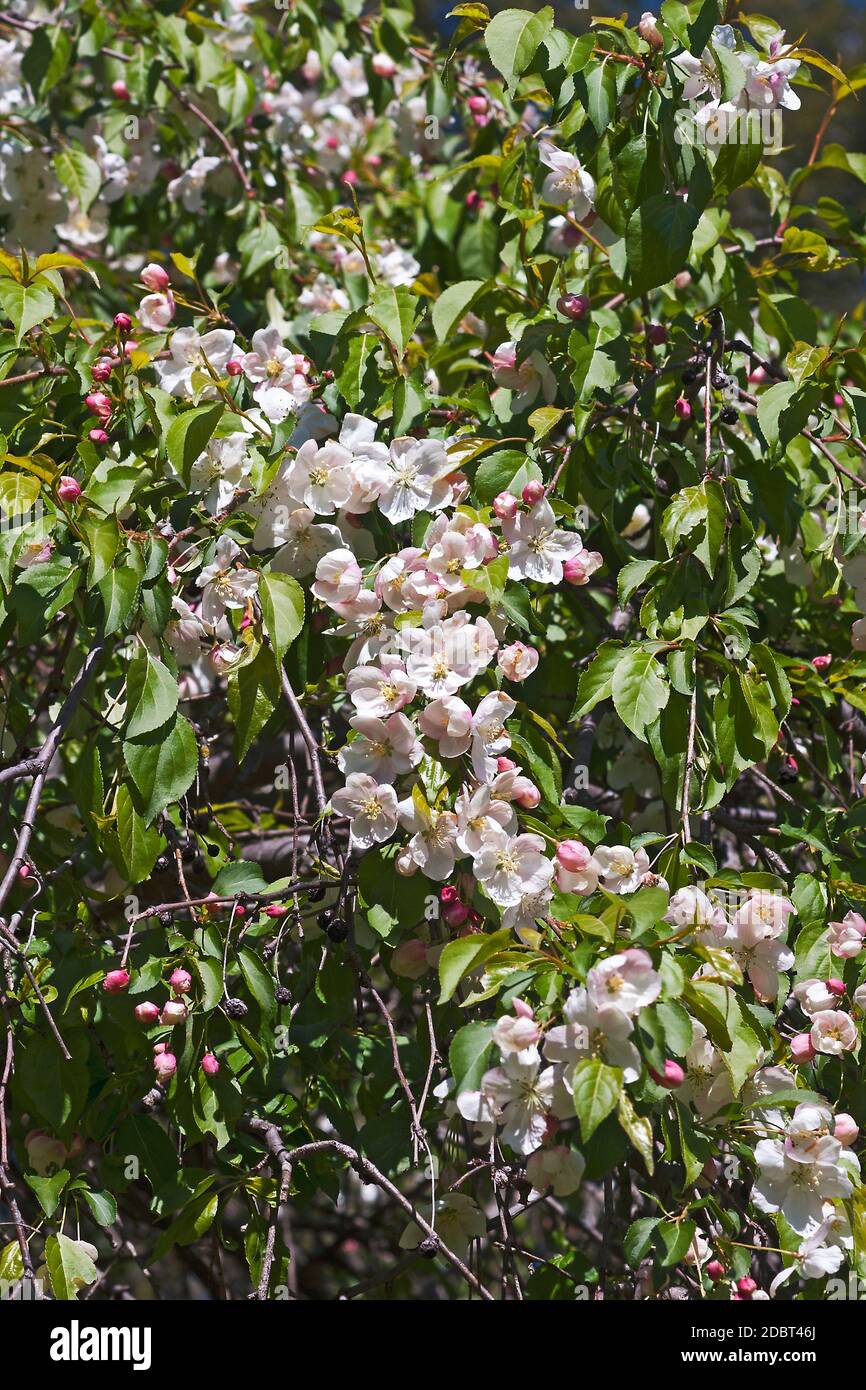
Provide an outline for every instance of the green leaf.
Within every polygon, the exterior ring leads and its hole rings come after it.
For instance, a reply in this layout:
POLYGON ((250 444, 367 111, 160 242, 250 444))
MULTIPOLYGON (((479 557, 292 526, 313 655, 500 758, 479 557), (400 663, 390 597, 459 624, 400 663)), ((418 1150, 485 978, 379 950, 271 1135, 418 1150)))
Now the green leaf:
POLYGON ((188 481, 191 466, 202 454, 213 435, 225 409, 222 401, 184 411, 171 422, 165 437, 165 448, 169 461, 181 477, 188 481))
POLYGON ((655 656, 643 647, 635 646, 626 651, 621 657, 614 670, 611 682, 611 694, 617 712, 630 731, 640 738, 644 737, 646 726, 654 721, 667 704, 670 693, 669 685, 655 656))
POLYGON ((68 1182, 71 1174, 64 1169, 49 1177, 40 1177, 28 1174, 25 1175, 27 1183, 36 1194, 40 1204, 47 1217, 51 1218, 58 1207, 63 1190, 68 1182))
POLYGON ((56 1299, 63 1301, 77 1300, 80 1290, 95 1282, 98 1276, 97 1267, 85 1251, 81 1242, 73 1240, 59 1232, 48 1237, 45 1243, 44 1258, 48 1270, 52 1291, 56 1299))
POLYGON ((528 69, 540 45, 554 27, 555 15, 552 7, 546 6, 534 14, 527 10, 507 9, 494 16, 485 30, 485 42, 491 61, 501 74, 510 88, 515 87, 517 78, 528 69))
MULTIPOLYGON (((125 783, 119 788, 115 801, 116 826, 115 830, 116 842, 114 846, 117 866, 132 884, 140 883, 149 876, 165 844, 163 837, 152 827, 148 827, 143 817, 136 811, 130 789, 125 783)), ((110 836, 106 841, 106 848, 111 852, 112 842, 110 836)))
POLYGON ((472 307, 489 282, 482 280, 464 280, 447 287, 434 304, 431 317, 434 331, 439 342, 445 342, 449 340, 458 324, 472 307))
POLYGON ((4 316, 11 321, 15 330, 16 347, 20 345, 25 334, 33 327, 42 323, 53 314, 55 305, 54 294, 47 281, 41 279, 28 286, 22 285, 11 279, 4 278, 0 280, 0 303, 4 316))
POLYGON ((194 731, 188 720, 177 712, 170 722, 135 740, 125 739, 123 746, 124 759, 137 792, 137 806, 147 825, 170 804, 179 800, 194 780, 198 765, 198 746, 194 731))
POLYGON ((305 605, 304 592, 297 580, 290 576, 275 572, 268 572, 261 575, 258 592, 262 609, 263 623, 278 665, 281 666, 286 653, 303 628, 305 605))
POLYGON ((653 1139, 652 1125, 649 1119, 637 1113, 627 1093, 623 1090, 619 1096, 617 1115, 620 1125, 632 1144, 643 1157, 648 1173, 652 1174, 654 1170, 653 1139))
POLYGON ((603 643, 591 663, 581 675, 578 682, 576 702, 570 717, 572 721, 581 719, 601 701, 611 697, 613 675, 623 655, 624 647, 620 641, 612 640, 603 643))
POLYGON ((114 1225, 117 1219, 117 1204, 113 1195, 106 1191, 95 1192, 86 1188, 81 1191, 81 1195, 98 1224, 106 1228, 114 1225))
POLYGON ((782 381, 762 392, 758 400, 757 417, 761 430, 771 449, 784 448, 806 424, 820 397, 820 388, 813 384, 801 388, 793 381, 782 381))
POLYGON ((113 568, 99 581, 98 585, 103 601, 105 613, 103 631, 106 636, 122 631, 127 628, 140 595, 140 582, 138 574, 129 565, 121 568, 113 568))
POLYGON ((456 1094, 469 1090, 477 1090, 487 1066, 493 1042, 494 1021, 481 1022, 477 1021, 465 1025, 456 1032, 449 1049, 449 1066, 456 1085, 456 1094))
POLYGON ((369 317, 384 333, 394 347, 398 359, 402 359, 415 326, 415 316, 419 301, 405 286, 395 287, 379 283, 374 291, 368 309, 369 317))
POLYGON ((243 948, 237 952, 237 960, 246 985, 265 1017, 269 1017, 274 1014, 276 1007, 274 979, 257 955, 251 949, 243 948))
POLYGON ((281 698, 280 680, 275 665, 272 652, 261 647, 254 659, 229 675, 227 691, 228 706, 235 728, 235 747, 238 760, 243 761, 249 749, 275 711, 281 698))
POLYGON ((684 268, 688 260, 692 239, 700 217, 699 211, 681 198, 668 194, 653 194, 634 211, 629 219, 625 237, 629 277, 633 293, 639 294, 667 283, 684 268))
POLYGON ((636 1220, 631 1224, 624 1238, 623 1250, 626 1261, 631 1268, 636 1269, 645 1257, 652 1243, 653 1235, 660 1221, 660 1217, 644 1217, 636 1220))
POLYGON ((679 1263, 687 1253, 694 1239, 697 1225, 691 1220, 679 1221, 661 1220, 656 1229, 656 1236, 661 1248, 661 1263, 665 1268, 679 1263))
POLYGON ((458 985, 465 975, 489 958, 512 943, 512 934, 507 928, 488 935, 480 933, 458 938, 450 942, 444 947, 439 960, 439 975, 441 990, 439 1004, 445 1003, 453 997, 458 985))
POLYGON ((154 658, 148 651, 142 651, 130 663, 127 682, 127 714, 126 735, 128 739, 136 739, 166 724, 172 717, 177 709, 179 694, 177 680, 163 663, 154 658))
POLYGON ((597 1059, 585 1059, 577 1064, 574 1071, 573 1092, 575 1111, 580 1122, 582 1140, 587 1142, 600 1124, 615 1108, 622 1092, 622 1072, 617 1068, 611 1067, 597 1059))
POLYGON ((61 183, 82 212, 86 213, 98 195, 103 180, 99 164, 81 149, 67 148, 56 155, 54 161, 54 169, 61 183))

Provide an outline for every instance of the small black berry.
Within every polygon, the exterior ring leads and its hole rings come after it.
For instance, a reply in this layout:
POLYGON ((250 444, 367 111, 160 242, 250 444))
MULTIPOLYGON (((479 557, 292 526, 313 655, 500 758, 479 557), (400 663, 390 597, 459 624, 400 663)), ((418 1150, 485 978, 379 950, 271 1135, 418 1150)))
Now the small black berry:
POLYGON ((236 998, 230 997, 225 1000, 224 1011, 228 1017, 236 1019, 242 1019, 247 1015, 248 1011, 247 1005, 241 1000, 236 998))
POLYGON ((169 861, 166 855, 161 855, 157 858, 155 866, 158 871, 165 871, 169 866, 169 861))
POLYGON ((726 424, 735 424, 738 420, 738 413, 734 407, 727 405, 722 408, 720 415, 720 420, 726 424))
POLYGON ((291 999, 290 992, 287 987, 280 985, 275 990, 275 997, 278 1004, 284 1005, 290 1003, 291 999))
POLYGON ((313 903, 321 901, 325 895, 325 887, 321 885, 308 888, 307 893, 308 901, 313 903))
POLYGON ((332 908, 326 908, 317 914, 316 920, 319 927, 323 930, 328 930, 337 915, 332 908))
POLYGON ((345 923, 340 920, 336 920, 327 930, 327 934, 329 938, 333 943, 338 944, 346 940, 348 933, 348 929, 345 923))

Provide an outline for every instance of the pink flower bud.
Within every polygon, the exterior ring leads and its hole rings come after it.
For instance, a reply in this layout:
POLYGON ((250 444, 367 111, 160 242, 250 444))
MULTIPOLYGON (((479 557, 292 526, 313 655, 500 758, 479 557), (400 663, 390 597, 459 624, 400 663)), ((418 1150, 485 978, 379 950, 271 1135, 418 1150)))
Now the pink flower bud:
POLYGON ((175 1074, 177 1067, 176 1057, 170 1052, 164 1051, 153 1058, 153 1066, 157 1076, 160 1081, 167 1081, 175 1074))
POLYGON ((521 494, 523 502, 527 507, 533 507, 544 498, 544 486, 542 482, 538 480, 532 480, 525 485, 521 494))
POLYGON ((578 840, 569 839, 561 842, 557 847, 556 856, 558 862, 566 870, 571 873, 581 872, 585 869, 591 857, 589 849, 578 840))
POLYGON ((691 418, 692 412, 691 404, 684 397, 680 397, 676 400, 674 409, 676 416, 681 420, 687 421, 691 418))
POLYGON ((656 16, 648 11, 643 13, 637 26, 638 32, 647 44, 654 49, 661 49, 664 44, 663 36, 657 25, 656 16))
POLYGON ((720 1260, 715 1259, 707 1263, 705 1267, 705 1271, 707 1275, 713 1282, 717 1282, 723 1278, 724 1274, 724 1267, 720 1260))
POLYGON ((58 498, 64 502, 73 503, 81 494, 81 488, 76 479, 68 475, 62 475, 56 489, 58 498))
POLYGON ((88 437, 91 442, 96 445, 106 445, 109 441, 109 436, 104 429, 98 428, 93 428, 88 433, 88 437))
POLYGON ((342 177, 341 182, 346 185, 353 186, 357 184, 358 180, 357 172, 353 170, 347 170, 342 177))
POLYGON ((846 987, 843 980, 834 977, 826 981, 826 988, 832 993, 840 997, 846 994, 846 987))
POLYGON ((124 335, 130 332, 132 325, 132 320, 130 316, 123 311, 115 315, 113 322, 115 327, 120 334, 124 335))
POLYGON ((522 808, 529 810, 534 809, 539 805, 541 798, 540 791, 534 786, 530 784, 517 795, 513 798, 522 808))
POLYGON ((428 944, 419 938, 412 938, 401 943, 394 952, 391 959, 391 968, 394 974, 408 979, 418 979, 428 971, 429 967, 427 959, 428 944))
POLYGON ((124 969, 118 969, 107 973, 104 978, 102 986, 104 991, 108 993, 119 993, 124 991, 128 987, 130 980, 130 973, 124 969))
POLYGON ((243 367, 242 362, 237 359, 230 359, 226 365, 226 371, 229 376, 240 376, 243 372, 243 367))
POLYGON ((167 1042, 161 1041, 154 1044, 152 1049, 154 1057, 168 1051, 168 1047, 167 1042))
POLYGON ((446 884, 440 890, 439 894, 440 902, 444 904, 452 903, 459 900, 459 894, 458 890, 454 885, 446 884))
POLYGON ((202 1057, 200 1065, 203 1072, 209 1077, 217 1074, 220 1069, 220 1065, 215 1055, 210 1052, 206 1052, 202 1057))
POLYGON ((512 1002, 512 1007, 514 1012, 517 1017, 530 1019, 534 1018, 534 1011, 530 1005, 521 999, 515 998, 512 1002))
POLYGON ((569 293, 559 297, 556 302, 557 311, 573 321, 582 321, 588 316, 590 308, 590 301, 586 295, 569 293))
POLYGON ((477 189, 472 189, 466 195, 464 200, 467 210, 471 211, 475 211, 483 205, 483 198, 477 189))
POLYGON ((514 770, 518 765, 511 759, 505 756, 498 756, 496 765, 498 773, 503 773, 514 770))
POLYGON ((123 79, 118 79, 112 82, 111 87, 112 94, 118 101, 128 101, 130 98, 130 92, 126 83, 123 79))
POLYGON ((274 903, 265 907, 264 912, 265 915, 272 918, 279 918, 287 914, 289 911, 288 905, 274 903))
POLYGON ((26 880, 31 874, 31 870, 30 865, 26 863, 23 863, 19 866, 17 875, 20 880, 26 880))
POLYGON ((659 346, 665 344, 668 339, 668 331, 665 325, 653 323, 647 326, 647 338, 650 343, 655 346, 659 346))
POLYGON ((85 397, 85 405, 89 411, 103 421, 110 419, 113 407, 111 399, 103 392, 92 392, 85 397))
POLYGON ((138 1022, 145 1026, 150 1026, 156 1022, 159 1017, 160 1011, 157 1005, 149 1001, 145 1001, 137 1005, 134 1010, 134 1014, 138 1022))
POLYGON ((859 1127, 853 1117, 845 1112, 840 1112, 835 1116, 834 1136, 845 1148, 849 1147, 855 1143, 859 1134, 859 1127))
POLYGON ((588 583, 591 576, 603 563, 603 557, 599 552, 583 550, 576 555, 569 557, 563 565, 563 575, 566 582, 574 586, 582 586, 588 583))
POLYGON ((741 1297, 745 1299, 750 1299, 758 1287, 756 1281, 750 1277, 746 1276, 737 1280, 737 1290, 741 1297))
POLYGON ((489 106, 488 100, 484 95, 477 94, 469 97, 467 103, 468 109, 475 114, 482 114, 486 112, 489 106))
POLYGON ((105 357, 97 360, 91 367, 91 375, 95 381, 104 381, 108 380, 113 369, 113 362, 105 357))
POLYGON ((470 910, 466 905, 458 901, 446 904, 443 908, 442 912, 442 916, 444 920, 449 927, 456 928, 463 925, 467 920, 470 914, 470 910))
POLYGON ((831 665, 832 657, 829 653, 823 655, 819 655, 813 658, 811 663, 814 668, 819 671, 827 669, 831 665))
POLYGON ((493 511, 500 520, 511 520, 516 516, 519 506, 518 498, 506 490, 495 497, 493 503, 493 511))
POLYGON ((170 986, 174 994, 181 995, 189 992, 192 985, 192 977, 189 972, 181 968, 177 968, 172 973, 169 979, 170 986))
POLYGON ((163 266, 155 263, 150 263, 142 270, 139 281, 154 293, 164 293, 170 284, 170 276, 163 266))
POLYGON ((685 1076, 683 1068, 675 1061, 669 1059, 665 1061, 663 1073, 660 1074, 651 1069, 651 1074, 658 1084, 671 1089, 678 1087, 683 1083, 685 1076))
POLYGON ((165 1026, 173 1026, 184 1022, 188 1016, 188 1010, 185 1004, 179 1000, 170 1000, 163 1007, 160 1018, 160 1022, 165 1026))
POLYGON ((792 1060, 799 1065, 807 1064, 813 1060, 816 1053, 809 1033, 801 1033, 796 1035, 791 1039, 790 1048, 792 1060))
POLYGON ((372 57, 371 66, 374 72, 379 76, 385 78, 389 78, 393 76, 397 70, 397 66, 393 59, 387 53, 379 52, 372 57))

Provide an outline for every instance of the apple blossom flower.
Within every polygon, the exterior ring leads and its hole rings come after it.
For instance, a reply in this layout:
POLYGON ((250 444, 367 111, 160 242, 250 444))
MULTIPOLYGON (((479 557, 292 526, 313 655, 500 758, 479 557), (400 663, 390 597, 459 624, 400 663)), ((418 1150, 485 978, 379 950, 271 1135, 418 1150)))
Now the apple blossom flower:
POLYGON ((363 582, 363 573, 352 551, 342 548, 328 553, 318 561, 315 572, 315 581, 311 587, 314 595, 320 600, 340 612, 343 605, 349 603, 358 596, 363 582))
POLYGON ((672 896, 663 920, 679 929, 691 925, 698 929, 709 928, 716 936, 722 936, 726 926, 724 913, 720 906, 712 901, 704 891, 696 886, 688 885, 676 891, 672 896))
POLYGON ((734 1099, 730 1074, 721 1053, 710 1040, 703 1025, 692 1018, 692 1042, 685 1056, 685 1081, 678 1090, 678 1099, 686 1102, 691 1101, 704 1119, 708 1120, 734 1099))
POLYGON ((601 870, 599 864, 589 849, 579 841, 571 839, 559 843, 556 854, 556 879, 558 888, 564 893, 574 893, 583 897, 588 896, 597 890, 601 870))
POLYGON ((538 931, 538 919, 544 919, 548 913, 553 894, 549 886, 538 891, 522 894, 518 902, 503 909, 502 916, 502 928, 513 932, 526 944, 534 944, 527 934, 538 931))
POLYGON ((396 776, 407 772, 421 760, 423 750, 412 723, 404 714, 397 712, 384 720, 363 716, 356 716, 349 721, 350 727, 360 735, 338 753, 338 765, 343 773, 363 772, 391 783, 396 776))
POLYGON ((637 28, 640 35, 652 48, 659 49, 663 47, 664 39, 658 27, 656 17, 650 10, 642 13, 637 28))
POLYGON ((854 1050, 858 1044, 858 1034, 856 1026, 850 1015, 842 1011, 832 1010, 823 1010, 815 1016, 810 1032, 810 1039, 816 1052, 838 1056, 845 1052, 854 1050))
POLYGON ((170 199, 174 201, 180 201, 187 212, 200 214, 204 209, 204 199, 205 187, 208 176, 222 164, 221 158, 208 156, 200 156, 187 169, 168 183, 167 192, 170 199))
POLYGON ((175 1055, 167 1051, 163 1051, 155 1055, 153 1059, 153 1067, 159 1081, 164 1082, 168 1081, 175 1073, 177 1069, 177 1061, 175 1055))
POLYGON ((661 978, 654 969, 648 953, 640 948, 630 948, 625 951, 607 958, 592 968, 587 975, 587 989, 590 1000, 598 1007, 610 1005, 631 1016, 656 1000, 661 990, 661 978))
POLYGON ((584 549, 582 545, 565 560, 563 567, 563 577, 566 582, 573 586, 579 587, 587 584, 590 578, 604 563, 602 555, 598 552, 584 549))
POLYGON ((154 293, 143 297, 136 312, 136 316, 143 327, 154 332, 160 332, 167 328, 175 316, 176 308, 174 297, 170 291, 165 293, 154 293))
POLYGON ((503 1015, 497 1020, 493 1033, 493 1039, 503 1056, 518 1053, 537 1044, 543 1032, 531 1012, 529 1016, 518 1014, 517 1016, 503 1015))
POLYGON ((505 676, 512 682, 519 683, 525 680, 536 670, 539 660, 539 652, 533 647, 527 645, 520 641, 515 641, 507 647, 500 649, 497 655, 497 663, 505 676))
POLYGON ((297 508, 278 504, 261 512, 253 540, 254 549, 269 548, 272 544, 280 546, 271 563, 271 569, 298 578, 304 578, 314 571, 319 561, 327 554, 343 547, 343 537, 337 527, 327 523, 318 523, 314 512, 306 507, 297 508))
POLYGON ((162 1008, 160 1019, 162 1025, 172 1026, 185 1022, 189 1013, 187 1006, 180 1000, 169 1000, 162 1008))
POLYGON ((366 773, 349 773, 344 787, 333 793, 330 804, 335 813, 349 818, 352 849, 367 849, 375 844, 387 841, 397 828, 397 796, 392 786, 380 783, 366 773))
POLYGON ((502 521, 502 530, 509 547, 509 577, 515 579, 529 579, 546 584, 560 584, 564 578, 564 562, 583 549, 580 537, 557 526, 555 514, 547 501, 543 500, 529 511, 519 513, 515 519, 502 521))
MULTIPOLYGON (((483 1211, 468 1194, 457 1191, 448 1193, 436 1202, 435 1223, 436 1232, 449 1249, 463 1259, 468 1257, 470 1243, 485 1236, 487 1232, 487 1221, 483 1211)), ((398 1242, 400 1249, 415 1250, 427 1237, 426 1232, 413 1222, 405 1228, 398 1242)))
POLYGON ((539 156, 543 164, 551 171, 545 177, 542 192, 543 199, 559 207, 569 206, 578 222, 583 221, 594 206, 596 191, 595 182, 574 155, 557 147, 549 140, 542 140, 539 145, 539 156))
POLYGON ((554 1086, 554 1069, 550 1066, 541 1071, 539 1054, 534 1047, 518 1053, 512 1053, 505 1057, 501 1066, 485 1072, 478 1091, 463 1091, 457 1098, 457 1107, 462 1116, 473 1123, 502 1124, 502 1139, 519 1153, 528 1155, 541 1145, 547 1132, 547 1120, 553 1102, 554 1086))
POLYGON ((798 1235, 810 1235, 822 1224, 824 1200, 832 1198, 845 1198, 851 1195, 853 1167, 857 1165, 856 1157, 844 1151, 838 1141, 827 1136, 813 1162, 803 1163, 788 1154, 783 1141, 776 1139, 761 1139, 754 1153, 760 1171, 752 1189, 751 1200, 760 1211, 770 1215, 780 1212, 798 1235))
POLYGON ((513 340, 500 344, 490 359, 494 383, 514 393, 514 409, 519 412, 529 408, 541 391, 546 402, 550 404, 556 396, 556 379, 548 363, 539 350, 533 350, 518 363, 518 346, 513 340))
POLYGON ((838 958, 849 959, 856 957, 863 948, 866 937, 866 919, 859 913, 850 910, 841 922, 830 922, 828 928, 828 943, 831 954, 838 958))
POLYGON ((640 885, 642 877, 649 869, 649 860, 646 852, 642 847, 635 851, 626 846, 609 847, 601 844, 593 851, 593 857, 598 867, 603 886, 610 892, 621 894, 635 892, 640 885))
POLYGON ((530 832, 511 837, 503 828, 486 830, 474 860, 473 869, 475 876, 484 887, 489 897, 501 907, 514 906, 524 894, 540 892, 549 882, 553 873, 553 864, 544 855, 545 841, 539 836, 530 832))
POLYGON ((195 388, 204 398, 216 395, 215 385, 210 381, 208 365, 218 374, 224 369, 234 349, 234 333, 224 329, 214 329, 202 335, 190 326, 176 330, 168 344, 170 356, 167 360, 155 360, 153 364, 161 386, 173 396, 190 397, 194 392, 193 376, 198 375, 195 388))
POLYGON ((453 873, 456 855, 457 818, 453 812, 437 809, 428 805, 421 796, 412 795, 397 804, 397 813, 400 824, 413 835, 407 847, 421 869, 427 877, 440 881, 446 879, 453 873))
POLYGON ((378 717, 384 717, 401 709, 413 700, 417 687, 407 674, 398 658, 382 656, 382 668, 370 665, 362 665, 349 672, 346 679, 346 691, 358 713, 378 717))
POLYGON ((215 624, 221 619, 227 609, 242 609, 257 590, 259 577, 257 573, 244 567, 233 567, 235 559, 241 554, 240 548, 231 537, 224 535, 218 539, 212 562, 202 569, 196 580, 196 585, 202 589, 201 616, 204 622, 215 624))
POLYGON ((832 1109, 827 1105, 808 1102, 797 1105, 787 1125, 784 1141, 786 1155, 798 1163, 813 1163, 819 1161, 826 1150, 827 1143, 834 1143, 833 1136, 834 1123, 832 1109))
POLYGON ((810 1017, 822 1011, 833 1009, 837 1001, 837 997, 834 991, 828 988, 827 982, 813 978, 809 978, 794 985, 793 995, 804 1012, 810 1017))
POLYGON ((433 699, 419 715, 418 722, 422 733, 436 740, 439 746, 439 756, 446 758, 459 757, 469 749, 472 735, 472 712, 462 699, 452 695, 433 699))
MULTIPOLYGON (((672 60, 678 76, 683 83, 682 98, 683 102, 690 102, 707 92, 717 102, 721 97, 722 79, 717 62, 709 48, 705 48, 700 57, 687 52, 680 53, 672 60)), ((733 52, 735 42, 733 30, 730 25, 718 26, 713 29, 712 42, 716 48, 721 46, 733 52)))
POLYGON ((545 1035, 544 1048, 545 1061, 555 1063, 557 1088, 565 1090, 561 1105, 556 1106, 564 1114, 573 1113, 574 1105, 567 1100, 573 1095, 573 1076, 576 1063, 591 1057, 599 1057, 607 1064, 621 1069, 625 1083, 635 1082, 640 1075, 641 1059, 637 1048, 629 1039, 633 1029, 632 1017, 621 1009, 604 1001, 597 1001, 590 997, 588 988, 580 987, 570 992, 563 1007, 564 1023, 549 1029, 545 1035))
POLYGON ((333 440, 320 445, 311 438, 301 445, 285 476, 285 483, 290 495, 298 505, 306 507, 318 515, 328 515, 345 506, 352 492, 351 466, 352 456, 348 449, 333 440))
POLYGON ((379 508, 391 523, 396 525, 409 519, 419 511, 434 511, 447 502, 447 485, 444 481, 453 468, 441 439, 401 437, 392 441, 388 463, 384 467, 384 481, 378 502, 379 508))
POLYGON ((233 499, 237 491, 249 473, 251 461, 248 451, 249 441, 247 434, 235 433, 225 436, 212 438, 201 455, 192 464, 190 470, 190 491, 204 494, 202 504, 208 512, 217 513, 225 510, 233 499))
POLYGON ((490 781, 496 773, 496 757, 512 745, 505 727, 506 721, 511 717, 517 707, 515 701, 501 691, 493 691, 479 702, 472 719, 472 760, 473 770, 480 783, 490 781))
POLYGON ((483 785, 470 792, 465 786, 455 799, 455 811, 458 822, 457 844, 462 854, 475 855, 480 848, 486 831, 499 828, 511 835, 517 830, 517 820, 514 812, 508 802, 494 798, 490 785, 483 785))
POLYGON ((568 1197, 579 1188, 586 1165, 585 1159, 578 1151, 564 1145, 538 1148, 528 1156, 526 1167, 526 1176, 532 1187, 528 1200, 532 1201, 551 1190, 556 1197, 568 1197))

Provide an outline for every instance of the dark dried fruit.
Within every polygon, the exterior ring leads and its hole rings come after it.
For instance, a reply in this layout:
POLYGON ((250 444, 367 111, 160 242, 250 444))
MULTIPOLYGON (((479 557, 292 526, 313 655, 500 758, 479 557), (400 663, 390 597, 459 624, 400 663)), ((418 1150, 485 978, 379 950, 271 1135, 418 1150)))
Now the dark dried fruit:
POLYGON ((331 908, 326 908, 317 914, 316 918, 317 924, 323 931, 327 931, 335 920, 337 913, 331 908))
POLYGON ((320 885, 312 887, 307 890, 307 897, 309 902, 313 903, 322 901, 325 895, 325 887, 320 885))
POLYGON ((287 987, 281 985, 276 987, 275 992, 275 998, 278 1004, 285 1005, 289 1004, 291 1000, 290 992, 287 987))
POLYGON ((155 864, 155 868, 160 871, 165 871, 169 866, 169 862, 168 857, 164 855, 160 855, 157 859, 155 864))
POLYGON ((247 1005, 241 1000, 236 998, 231 997, 226 999, 224 1005, 224 1010, 227 1016, 234 1019, 242 1019, 247 1015, 248 1011, 247 1005))
POLYGON ((346 940, 348 933, 347 925, 343 921, 338 919, 327 929, 327 934, 329 938, 333 943, 338 944, 346 940))
POLYGON ((733 424, 737 423, 739 416, 735 408, 731 406, 724 406, 720 413, 720 418, 723 423, 728 424, 733 424))
POLYGON ((174 916, 172 911, 168 910, 163 910, 158 915, 159 921, 162 926, 167 927, 171 926, 174 921, 174 916))

